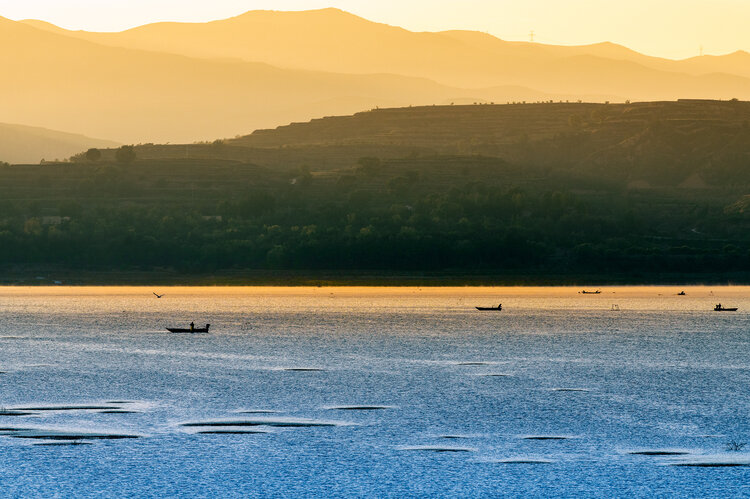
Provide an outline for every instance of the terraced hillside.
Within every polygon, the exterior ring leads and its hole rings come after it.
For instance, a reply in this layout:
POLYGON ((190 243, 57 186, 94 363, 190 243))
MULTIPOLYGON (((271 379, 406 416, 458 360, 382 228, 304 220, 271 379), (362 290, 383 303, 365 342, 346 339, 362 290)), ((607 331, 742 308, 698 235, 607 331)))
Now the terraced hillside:
POLYGON ((145 159, 183 158, 222 159, 250 162, 273 169, 292 170, 302 167, 322 171, 351 167, 362 157, 389 159, 443 155, 496 157, 512 163, 573 170, 644 186, 666 185, 696 187, 726 183, 750 182, 750 174, 745 167, 750 161, 750 103, 735 101, 687 101, 622 104, 557 103, 495 105, 439 106, 373 110, 349 116, 328 117, 305 123, 296 123, 216 143, 172 146, 150 145, 137 147, 139 157, 145 159))
POLYGON ((476 146, 506 146, 516 144, 521 138, 533 141, 542 141, 573 132, 594 136, 593 146, 610 143, 635 135, 656 121, 672 125, 688 134, 719 127, 724 131, 734 129, 750 118, 750 103, 735 101, 690 101, 622 104, 568 103, 450 106, 435 106, 411 108, 379 109, 348 116, 328 117, 304 123, 295 123, 270 130, 258 130, 250 135, 233 140, 231 144, 249 147, 270 147, 333 144, 388 144, 427 147, 443 152, 454 152, 467 141, 476 146))

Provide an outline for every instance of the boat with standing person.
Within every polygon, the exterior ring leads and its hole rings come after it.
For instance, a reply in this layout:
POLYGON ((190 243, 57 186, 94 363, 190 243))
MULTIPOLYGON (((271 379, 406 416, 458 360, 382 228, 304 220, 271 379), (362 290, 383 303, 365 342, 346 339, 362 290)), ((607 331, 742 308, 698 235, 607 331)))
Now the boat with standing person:
POLYGON ((713 310, 719 312, 734 312, 738 310, 738 308, 736 307, 724 307, 720 304, 717 304, 714 308, 713 310))
POLYGON ((196 328, 192 321, 189 328, 165 328, 171 333, 208 333, 209 331, 210 324, 206 324, 205 328, 196 328))

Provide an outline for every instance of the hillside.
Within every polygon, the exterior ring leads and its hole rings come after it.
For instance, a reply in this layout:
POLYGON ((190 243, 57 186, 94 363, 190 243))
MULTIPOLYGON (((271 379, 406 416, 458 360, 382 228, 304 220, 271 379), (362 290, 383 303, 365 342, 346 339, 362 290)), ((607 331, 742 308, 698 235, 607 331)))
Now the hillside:
POLYGON ((644 123, 655 120, 708 127, 726 124, 738 125, 750 118, 750 103, 737 101, 705 101, 684 100, 669 102, 641 102, 625 104, 570 103, 515 104, 455 106, 439 106, 381 109, 346 116, 328 117, 303 123, 293 123, 272 129, 258 130, 249 135, 231 140, 229 143, 255 147, 272 147, 320 144, 367 143, 398 143, 453 150, 457 141, 466 140, 482 144, 513 144, 522 134, 531 140, 546 139, 578 128, 593 134, 610 136, 616 141, 642 130, 644 123))
POLYGON ((0 265, 7 282, 45 274, 94 281, 101 270, 127 272, 180 284, 206 278, 239 283, 277 282, 278 273, 294 276, 290 282, 361 282, 361 274, 376 282, 524 283, 623 282, 750 282, 750 210, 750 102, 684 101, 628 104, 556 104, 445 106, 385 109, 285 126, 229 141, 200 144, 137 146, 135 162, 119 164, 110 148, 100 160, 0 167, 0 265))
POLYGON ((86 136, 55 131, 42 128, 0 123, 0 161, 11 163, 37 163, 43 159, 49 160, 64 159, 89 148, 105 148, 120 145, 115 142, 87 137, 86 136))
POLYGON ((689 185, 745 182, 750 180, 750 103, 730 101, 681 101, 622 104, 563 103, 416 107, 408 108, 379 109, 348 116, 329 117, 257 131, 249 135, 215 144, 137 146, 138 156, 144 159, 195 158, 247 161, 277 170, 311 167, 320 170, 332 170, 353 166, 362 156, 389 159, 412 157, 483 155, 515 163, 570 169, 588 174, 646 185, 679 185, 691 178, 689 185))
MULTIPOLYGON (((413 32, 398 27, 372 22, 337 9, 324 9, 302 12, 252 11, 233 18, 205 23, 155 23, 116 33, 64 32, 69 36, 108 45, 206 58, 226 58, 265 63, 284 68, 359 74, 389 73, 430 79, 446 85, 465 88, 486 88, 498 86, 521 86, 545 93, 589 100, 656 100, 683 97, 706 98, 750 98, 750 55, 741 53, 718 57, 709 56, 680 61, 650 57, 611 43, 569 47, 505 41, 483 33, 467 31, 413 32)), ((37 21, 27 21, 35 26, 61 33, 65 30, 37 21)))

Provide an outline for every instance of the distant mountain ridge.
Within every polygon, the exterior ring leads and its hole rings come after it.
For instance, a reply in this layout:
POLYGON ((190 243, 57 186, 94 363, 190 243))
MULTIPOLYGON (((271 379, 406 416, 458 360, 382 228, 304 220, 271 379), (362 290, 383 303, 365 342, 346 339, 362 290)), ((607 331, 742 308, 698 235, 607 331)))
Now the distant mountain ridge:
POLYGON ((89 135, 110 137, 122 142, 192 142, 249 133, 253 130, 330 115, 350 114, 367 109, 456 103, 565 100, 576 101, 673 100, 680 97, 723 99, 750 99, 750 55, 741 52, 720 57, 706 57, 677 61, 650 57, 611 43, 566 47, 504 41, 483 33, 467 31, 420 33, 372 22, 334 8, 300 12, 252 11, 233 18, 206 23, 156 23, 117 33, 72 32, 41 21, 14 22, 0 17, 0 43, 14 50, 0 51, 0 65, 11 78, 0 79, 0 120, 63 130, 79 130, 89 135))
POLYGON ((199 59, 165 53, 107 46, 0 18, 0 44, 17 48, 0 52, 0 64, 13 78, 0 78, 0 101, 3 121, 38 125, 54 129, 76 129, 92 135, 103 135, 124 142, 185 142, 231 136, 257 129, 330 114, 345 114, 380 106, 401 106, 451 102, 456 100, 481 101, 513 99, 520 93, 531 99, 565 98, 527 89, 495 87, 489 89, 469 90, 445 86, 426 79, 385 74, 361 75, 282 69, 265 64, 223 59, 199 59))
MULTIPOLYGON (((399 27, 373 22, 335 8, 294 12, 272 11, 250 11, 232 18, 204 23, 182 23, 170 22, 149 24, 118 33, 70 32, 41 21, 23 21, 38 27, 113 46, 150 50, 204 58, 233 58, 288 68, 345 73, 389 73, 429 78, 447 85, 474 88, 501 85, 521 85, 552 93, 578 94, 584 91, 576 87, 553 87, 540 76, 552 70, 559 72, 561 63, 588 76, 607 70, 607 66, 596 66, 597 59, 635 63, 653 71, 682 73, 693 76, 720 73, 750 77, 750 54, 741 51, 724 56, 707 56, 678 61, 649 56, 609 42, 580 46, 559 46, 522 42, 509 42, 485 33, 472 31, 412 32, 399 27), (594 59, 575 59, 583 55, 594 59)), ((641 99, 658 98, 634 86, 631 97, 641 99)), ((594 88, 593 93, 622 95, 621 88, 594 88)))

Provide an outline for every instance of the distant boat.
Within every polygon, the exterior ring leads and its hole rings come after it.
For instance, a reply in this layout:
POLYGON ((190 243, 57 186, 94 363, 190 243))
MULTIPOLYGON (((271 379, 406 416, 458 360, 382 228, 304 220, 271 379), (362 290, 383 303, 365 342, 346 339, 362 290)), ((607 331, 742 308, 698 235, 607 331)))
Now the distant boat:
POLYGON ((601 292, 600 290, 592 291, 583 290, 579 293, 584 294, 601 294, 601 292))
POLYGON ((502 304, 500 304, 496 307, 478 307, 480 306, 475 307, 477 310, 482 311, 501 311, 502 309, 502 304))
POLYGON ((713 310, 719 312, 733 312, 738 310, 738 308, 737 307, 727 308, 723 307, 721 304, 717 304, 714 308, 713 310))
POLYGON ((209 331, 210 324, 206 324, 206 328, 195 328, 191 322, 191 328, 166 328, 169 332, 174 333, 208 333, 209 331))

